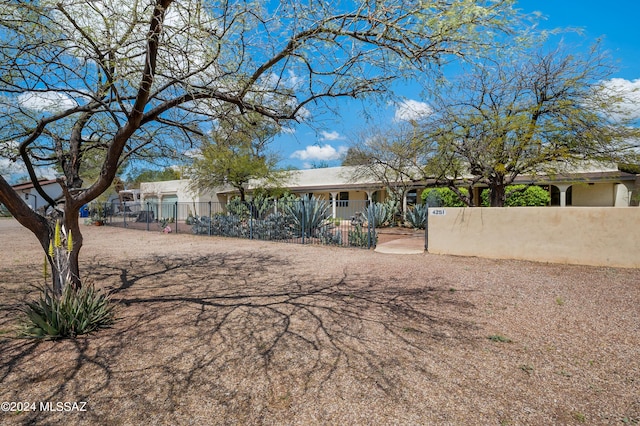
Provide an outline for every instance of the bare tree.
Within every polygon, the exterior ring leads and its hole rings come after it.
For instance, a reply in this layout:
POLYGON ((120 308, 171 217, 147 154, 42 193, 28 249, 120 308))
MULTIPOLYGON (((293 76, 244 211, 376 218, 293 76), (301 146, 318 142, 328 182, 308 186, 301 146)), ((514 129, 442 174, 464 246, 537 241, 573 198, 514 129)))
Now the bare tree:
POLYGON ((384 129, 371 127, 361 132, 356 141, 349 149, 342 165, 353 167, 351 179, 357 180, 365 178, 373 179, 382 183, 388 192, 390 197, 399 207, 399 214, 403 214, 402 208, 404 196, 417 182, 421 182, 424 177, 423 169, 426 159, 424 142, 415 123, 399 123, 395 126, 384 129))
POLYGON ((612 69, 596 46, 585 55, 571 54, 561 48, 551 51, 529 51, 498 61, 488 61, 457 80, 447 89, 435 96, 432 105, 436 111, 422 123, 424 150, 433 153, 426 169, 427 173, 454 188, 461 182, 473 185, 480 182, 490 186, 490 206, 503 206, 505 198, 505 187, 521 174, 557 173, 559 165, 572 164, 588 161, 637 162, 639 128, 633 126, 637 115, 625 113, 624 108, 628 94, 619 93, 605 83, 612 69))
POLYGON ((24 164, 36 189, 49 205, 47 217, 30 210, 4 177, 0 175, 0 200, 20 223, 34 233, 47 253, 54 222, 60 219, 75 241, 69 263, 74 287, 81 284, 77 258, 83 242, 78 223, 78 209, 106 191, 123 161, 135 157, 164 156, 184 149, 175 145, 176 136, 205 135, 212 120, 224 120, 230 106, 238 113, 253 112, 277 123, 300 120, 325 101, 341 97, 357 97, 386 92, 393 81, 417 71, 424 77, 433 74, 433 67, 455 57, 473 57, 492 44, 489 35, 511 30, 513 15, 512 0, 475 0, 407 2, 368 1, 300 4, 293 1, 267 2, 220 2, 209 0, 142 0, 138 1, 46 0, 35 2, 7 0, 0 12, 0 120, 3 130, 0 140, 0 154, 24 164), (36 169, 48 165, 57 165, 63 173, 58 180, 64 192, 64 201, 50 199, 37 183, 36 169), (84 181, 85 160, 101 158, 99 176, 93 181, 84 181))

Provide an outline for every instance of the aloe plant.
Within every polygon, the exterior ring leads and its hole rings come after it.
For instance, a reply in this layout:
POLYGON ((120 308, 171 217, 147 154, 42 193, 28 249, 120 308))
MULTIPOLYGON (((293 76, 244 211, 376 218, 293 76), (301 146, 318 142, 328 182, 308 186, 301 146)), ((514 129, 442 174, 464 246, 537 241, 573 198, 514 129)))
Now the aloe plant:
POLYGON ((110 326, 114 320, 114 305, 107 295, 96 289, 91 283, 76 290, 72 285, 65 285, 61 295, 55 295, 46 285, 42 287, 39 299, 33 302, 28 302, 23 310, 26 315, 21 332, 24 337, 55 338, 73 337, 110 326))

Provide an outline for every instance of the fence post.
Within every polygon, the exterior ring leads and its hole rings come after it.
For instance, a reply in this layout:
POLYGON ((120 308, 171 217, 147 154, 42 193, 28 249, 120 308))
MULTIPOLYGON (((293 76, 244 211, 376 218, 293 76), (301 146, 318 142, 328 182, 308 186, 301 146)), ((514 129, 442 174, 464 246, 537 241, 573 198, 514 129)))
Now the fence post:
POLYGON ((368 238, 368 249, 372 249, 370 248, 374 245, 374 241, 373 234, 374 236, 375 234, 375 224, 373 219, 372 221, 372 208, 370 208, 371 204, 371 200, 367 200, 366 204, 365 202, 365 207, 367 211, 368 238))
POLYGON ((147 207, 146 222, 146 230, 149 231, 150 211, 150 203, 148 202, 146 202, 147 207))
POLYGON ((306 244, 305 243, 306 226, 305 219, 306 214, 305 207, 304 198, 300 198, 301 208, 302 213, 301 216, 302 244, 306 244))
POLYGON ((253 220, 254 208, 253 203, 249 203, 250 216, 249 221, 249 239, 252 240, 253 238, 253 220))
POLYGON ((177 200, 174 204, 174 216, 175 232, 177 235, 178 231, 178 203, 177 200))
POLYGON ((429 205, 427 201, 426 203, 426 214, 425 225, 424 248, 427 253, 428 251, 428 225, 429 219, 428 221, 429 213, 429 205))
POLYGON ((208 213, 209 219, 208 232, 208 236, 211 236, 211 230, 212 212, 212 203, 210 200, 208 203, 208 213))
POLYGON ((123 227, 125 228, 127 227, 126 218, 127 214, 126 209, 126 202, 123 202, 123 212, 122 210, 123 218, 123 227))

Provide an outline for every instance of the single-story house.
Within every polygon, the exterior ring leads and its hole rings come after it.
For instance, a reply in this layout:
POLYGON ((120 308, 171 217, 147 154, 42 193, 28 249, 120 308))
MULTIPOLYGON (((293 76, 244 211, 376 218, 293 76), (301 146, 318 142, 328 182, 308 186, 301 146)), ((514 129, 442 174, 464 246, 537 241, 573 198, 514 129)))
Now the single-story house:
MULTIPOLYGON (((586 165, 579 169, 574 168, 552 175, 543 175, 535 177, 521 176, 514 182, 540 185, 550 191, 552 206, 609 206, 614 207, 637 206, 640 192, 640 175, 618 170, 617 166, 586 165)), ((300 195, 309 194, 331 201, 331 213, 333 217, 348 217, 353 210, 350 204, 355 205, 369 200, 382 201, 388 197, 388 191, 381 181, 358 172, 351 166, 344 166, 294 171, 283 186, 294 194, 300 195)), ((154 209, 156 217, 174 217, 171 204, 175 204, 176 217, 183 218, 190 213, 202 215, 207 213, 206 203, 224 205, 239 192, 231 187, 222 187, 214 191, 195 194, 189 189, 190 180, 185 179, 161 182, 141 183, 140 190, 142 207, 154 209)), ((434 186, 435 182, 418 181, 407 184, 403 202, 405 206, 419 202, 422 191, 429 187, 434 186)), ((254 189, 260 187, 259 182, 250 182, 246 192, 250 196, 254 189)), ((474 199, 479 201, 482 186, 474 187, 474 199)))

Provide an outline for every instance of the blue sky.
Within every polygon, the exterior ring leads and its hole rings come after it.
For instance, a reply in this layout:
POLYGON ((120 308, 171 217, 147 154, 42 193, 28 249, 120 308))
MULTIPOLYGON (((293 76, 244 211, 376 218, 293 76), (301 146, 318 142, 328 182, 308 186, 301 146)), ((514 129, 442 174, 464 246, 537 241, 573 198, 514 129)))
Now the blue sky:
MULTIPOLYGON (((613 0, 606 2, 591 0, 519 0, 517 7, 526 13, 539 12, 543 18, 539 22, 539 27, 544 29, 563 28, 571 27, 581 29, 581 34, 566 33, 554 37, 551 42, 558 42, 562 38, 568 43, 580 45, 586 48, 601 38, 603 48, 608 51, 618 69, 612 76, 619 86, 640 91, 640 0, 613 0)), ((336 106, 339 115, 331 119, 314 123, 314 128, 302 125, 295 128, 295 133, 280 136, 273 144, 273 148, 282 158, 281 165, 305 168, 325 162, 332 166, 340 164, 339 157, 353 141, 357 134, 371 124, 366 121, 361 111, 363 106, 360 101, 344 101, 336 106)), ((384 107, 366 105, 369 114, 374 116, 374 122, 379 126, 392 125, 393 121, 402 117, 402 110, 392 104, 384 107)), ((420 87, 409 85, 399 87, 400 94, 406 98, 414 107, 420 109, 420 87)))

